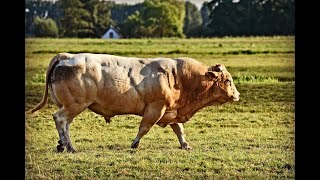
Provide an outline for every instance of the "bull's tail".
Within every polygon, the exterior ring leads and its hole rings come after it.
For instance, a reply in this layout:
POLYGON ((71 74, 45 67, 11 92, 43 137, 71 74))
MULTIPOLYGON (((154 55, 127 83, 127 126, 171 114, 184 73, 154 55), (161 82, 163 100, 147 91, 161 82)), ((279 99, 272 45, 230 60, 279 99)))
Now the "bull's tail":
POLYGON ((35 106, 34 108, 27 112, 29 113, 33 113, 42 108, 47 103, 48 99, 48 87, 51 74, 55 66, 60 60, 67 59, 72 54, 64 53, 59 53, 58 55, 54 56, 50 62, 46 73, 45 88, 43 97, 40 103, 35 106))

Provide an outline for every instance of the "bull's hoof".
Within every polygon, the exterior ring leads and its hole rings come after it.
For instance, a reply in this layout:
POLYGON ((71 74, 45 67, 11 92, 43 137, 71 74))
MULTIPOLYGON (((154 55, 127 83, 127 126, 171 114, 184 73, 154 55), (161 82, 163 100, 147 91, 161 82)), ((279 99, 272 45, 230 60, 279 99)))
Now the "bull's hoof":
POLYGON ((59 145, 63 145, 62 141, 60 139, 58 142, 59 145))
POLYGON ((106 124, 111 123, 111 117, 107 116, 104 116, 105 122, 108 123, 106 124))
POLYGON ((72 145, 68 144, 66 147, 67 152, 70 153, 75 153, 76 151, 73 147, 72 145))
POLYGON ((57 151, 59 152, 63 152, 64 151, 64 147, 63 146, 59 144, 58 146, 57 144, 57 151))
POLYGON ((188 143, 184 143, 183 146, 182 144, 180 148, 186 150, 192 150, 192 149, 191 145, 190 147, 188 143))
POLYGON ((66 151, 69 153, 76 153, 76 150, 72 149, 66 151))
POLYGON ((133 142, 131 146, 132 149, 134 149, 138 148, 139 144, 139 141, 135 142, 133 142))

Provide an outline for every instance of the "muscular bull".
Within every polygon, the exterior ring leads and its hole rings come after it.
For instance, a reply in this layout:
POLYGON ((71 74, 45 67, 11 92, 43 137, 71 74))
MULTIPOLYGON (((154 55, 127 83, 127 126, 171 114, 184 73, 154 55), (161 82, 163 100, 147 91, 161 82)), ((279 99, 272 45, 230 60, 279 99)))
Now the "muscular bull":
POLYGON ((67 152, 75 152, 70 140, 69 131, 70 124, 75 117, 87 108, 96 113, 101 115, 105 118, 106 122, 110 122, 110 118, 116 115, 132 114, 142 116, 138 133, 130 148, 137 148, 142 137, 147 134, 151 127, 156 124, 162 127, 170 125, 178 138, 182 149, 191 149, 184 137, 183 123, 187 122, 195 113, 206 106, 223 104, 232 101, 238 101, 240 93, 237 90, 230 74, 222 64, 217 64, 210 67, 191 58, 133 58, 99 54, 82 53, 80 54, 58 53, 51 61, 47 70, 44 95, 42 101, 30 111, 32 113, 40 109, 47 103, 48 91, 49 91, 53 102, 60 109, 52 115, 60 138, 58 142, 57 151, 62 152, 66 146, 67 152))

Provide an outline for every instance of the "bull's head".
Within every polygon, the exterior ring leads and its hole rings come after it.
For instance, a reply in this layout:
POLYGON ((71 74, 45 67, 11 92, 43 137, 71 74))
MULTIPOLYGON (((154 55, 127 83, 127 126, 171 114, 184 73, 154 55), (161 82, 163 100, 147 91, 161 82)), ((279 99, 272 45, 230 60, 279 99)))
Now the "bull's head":
POLYGON ((234 84, 231 74, 228 72, 223 64, 216 64, 216 65, 209 68, 205 75, 211 80, 213 81, 213 86, 211 87, 211 91, 216 98, 222 103, 232 101, 239 101, 240 95, 240 94, 237 90, 234 84))

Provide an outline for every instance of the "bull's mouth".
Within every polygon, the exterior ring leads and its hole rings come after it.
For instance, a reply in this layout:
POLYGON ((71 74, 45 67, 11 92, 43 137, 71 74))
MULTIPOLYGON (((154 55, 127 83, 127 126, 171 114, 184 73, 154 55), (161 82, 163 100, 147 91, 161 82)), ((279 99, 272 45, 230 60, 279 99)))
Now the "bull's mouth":
POLYGON ((238 96, 237 98, 233 98, 233 101, 237 102, 237 100, 238 102, 240 98, 238 96))
POLYGON ((239 101, 240 97, 239 95, 231 95, 233 96, 229 96, 231 101, 235 102, 239 101))

